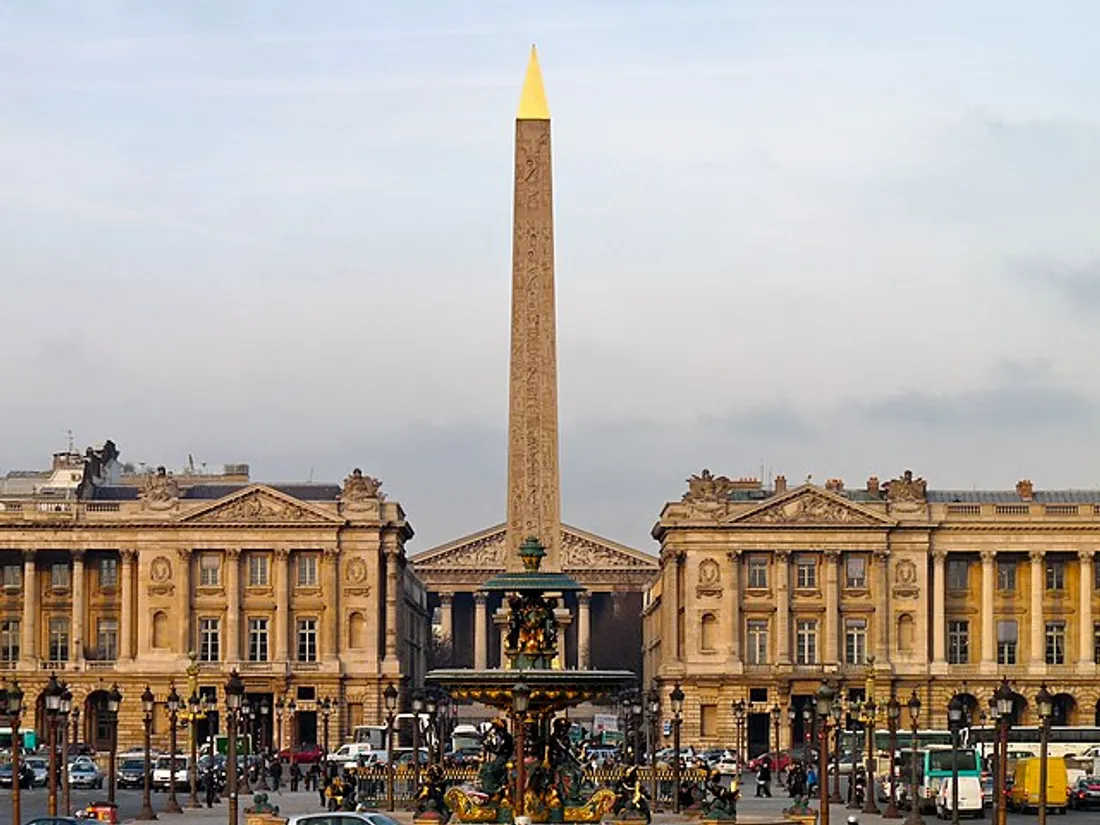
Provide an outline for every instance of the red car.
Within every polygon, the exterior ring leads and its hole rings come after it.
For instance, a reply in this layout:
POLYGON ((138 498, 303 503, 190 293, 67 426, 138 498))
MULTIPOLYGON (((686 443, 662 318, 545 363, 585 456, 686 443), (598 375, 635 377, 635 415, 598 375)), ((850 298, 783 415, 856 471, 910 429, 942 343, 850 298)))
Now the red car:
POLYGON ((789 767, 791 761, 789 751, 781 751, 777 753, 770 752, 759 755, 748 762, 748 770, 755 772, 760 768, 765 759, 770 760, 771 771, 786 771, 789 767))
POLYGON ((301 746, 291 754, 289 748, 282 750, 279 754, 279 758, 285 761, 289 761, 295 764, 309 764, 320 762, 323 757, 323 751, 316 745, 309 744, 301 746))

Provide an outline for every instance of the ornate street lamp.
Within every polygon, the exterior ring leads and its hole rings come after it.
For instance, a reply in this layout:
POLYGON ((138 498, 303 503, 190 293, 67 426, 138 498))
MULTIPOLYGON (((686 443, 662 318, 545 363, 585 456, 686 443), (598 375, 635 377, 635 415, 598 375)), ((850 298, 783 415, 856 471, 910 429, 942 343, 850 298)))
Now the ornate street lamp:
MULTIPOLYGON (((190 731, 189 796, 188 808, 196 809, 201 807, 198 797, 198 771, 197 748, 197 728, 201 705, 197 694, 192 693, 188 700, 188 707, 190 731)), ((209 756, 211 767, 213 767, 213 754, 209 756)))
POLYGON ((167 813, 182 813, 182 809, 178 802, 176 794, 176 777, 177 733, 178 715, 181 705, 181 699, 172 683, 166 702, 169 718, 169 773, 168 798, 163 810, 167 813))
POLYGON ((419 691, 413 691, 411 698, 411 706, 413 713, 412 738, 413 762, 412 770, 413 776, 413 795, 420 786, 420 744, 421 716, 424 706, 423 698, 419 691))
MULTIPOLYGON (((842 723, 844 708, 839 694, 832 707, 832 716, 834 731, 833 741, 834 745, 833 757, 834 761, 833 786, 830 796, 830 804, 842 804, 844 800, 840 792, 840 764, 843 735, 843 727, 842 723)), ((822 777, 823 782, 826 777, 822 777)))
POLYGON ((324 771, 326 780, 330 777, 331 771, 331 763, 328 756, 330 752, 329 733, 329 728, 330 716, 332 709, 332 702, 329 697, 325 697, 321 703, 321 708, 323 723, 323 731, 324 771))
POLYGON ((437 715, 438 705, 438 699, 435 692, 429 692, 425 698, 425 708, 429 718, 428 728, 431 733, 432 738, 428 743, 428 758, 429 764, 433 764, 437 761, 436 752, 438 748, 438 763, 442 766, 442 739, 439 732, 437 715))
MULTIPOLYGON (((233 734, 242 737, 245 745, 244 762, 243 772, 239 778, 241 792, 247 795, 252 793, 249 776, 250 772, 250 756, 253 751, 251 733, 254 710, 246 695, 242 700, 235 727, 232 730, 233 734)), ((290 761, 293 765, 293 755, 290 761)))
POLYGON ((58 722, 61 741, 62 798, 62 806, 65 816, 71 815, 70 777, 68 767, 68 760, 69 750, 68 743, 70 714, 72 710, 72 693, 68 687, 64 686, 59 707, 58 722))
POLYGON ((525 683, 519 682, 513 686, 513 708, 515 723, 516 771, 516 795, 514 809, 517 817, 524 814, 524 800, 526 776, 525 741, 525 731, 531 691, 525 683))
POLYGON ((747 757, 746 748, 744 747, 743 736, 745 716, 745 703, 743 699, 737 699, 733 704, 733 712, 735 723, 735 738, 737 753, 737 758, 739 767, 744 765, 747 757))
POLYGON ((779 728, 782 711, 776 702, 771 709, 770 713, 773 725, 774 737, 774 742, 771 749, 775 755, 776 759, 776 774, 778 779, 778 764, 780 747, 779 742, 779 728))
POLYGON ((118 729, 118 713, 123 698, 116 682, 108 693, 100 706, 110 731, 109 773, 108 782, 108 800, 113 806, 116 802, 116 767, 118 743, 117 733, 118 729))
POLYGON ((238 673, 234 668, 225 687, 227 714, 226 730, 228 735, 227 754, 227 788, 229 796, 228 804, 229 814, 228 821, 229 825, 238 825, 238 795, 239 791, 238 780, 237 750, 239 717, 245 686, 238 673))
POLYGON ((880 813, 875 798, 875 761, 877 753, 876 740, 877 716, 877 706, 872 695, 864 704, 867 734, 866 771, 866 786, 863 813, 876 815, 880 813))
POLYGON ((861 810, 861 806, 856 798, 855 789, 855 778, 856 766, 861 762, 862 739, 860 727, 863 719, 863 703, 858 697, 850 701, 850 723, 852 736, 851 771, 848 791, 847 810, 861 810))
POLYGON ((151 805, 151 728, 155 703, 155 698, 148 683, 141 696, 144 736, 144 776, 142 808, 136 819, 144 821, 154 820, 158 818, 151 805))
POLYGON ((636 767, 641 764, 643 710, 640 693, 636 693, 633 698, 631 707, 634 755, 633 763, 636 767))
POLYGON ((383 692, 384 703, 386 712, 387 734, 387 810, 391 812, 395 810, 394 793, 394 776, 395 772, 393 735, 394 731, 394 721, 398 697, 398 691, 394 684, 389 682, 383 692))
POLYGON ((923 820, 920 811, 920 805, 918 771, 918 738, 917 733, 921 707, 921 703, 915 689, 912 693, 907 703, 911 724, 911 777, 909 797, 910 803, 910 812, 906 821, 908 825, 923 825, 923 820))
POLYGON ((678 681, 670 694, 670 698, 673 715, 672 723, 674 744, 673 781, 673 811, 678 814, 680 810, 680 783, 681 779, 680 756, 680 729, 682 722, 682 714, 685 695, 678 681))
POLYGON ((794 748, 796 743, 795 736, 795 725, 798 717, 798 713, 793 704, 788 704, 786 713, 789 731, 790 749, 793 755, 794 748))
POLYGON ((883 819, 895 819, 902 818, 896 803, 897 796, 896 781, 896 759, 898 727, 901 713, 901 706, 896 695, 892 695, 887 704, 887 716, 890 736, 889 775, 889 799, 887 807, 883 815, 883 819))
POLYGON ((1007 819, 1007 808, 1005 797, 1005 790, 1007 783, 1007 743, 1008 731, 1015 704, 1015 696, 1005 676, 994 694, 995 709, 998 717, 999 731, 999 749, 997 757, 997 781, 995 790, 997 802, 997 825, 1006 825, 1007 819))
MULTIPOLYGON (((270 747, 268 740, 268 718, 270 714, 270 705, 267 698, 263 697, 259 706, 259 741, 258 746, 261 753, 266 754, 270 747)), ((267 771, 263 769, 264 762, 261 762, 260 772, 260 787, 264 790, 270 790, 267 781, 267 771)), ((328 765, 327 752, 327 742, 326 747, 325 764, 328 765)))
POLYGON ((296 749, 297 731, 296 732, 297 722, 296 716, 297 712, 296 700, 292 697, 288 701, 286 707, 287 718, 289 723, 289 751, 291 764, 293 764, 293 755, 296 749))
POLYGON ((1047 811, 1048 746, 1051 721, 1053 714, 1053 698, 1044 682, 1036 696, 1036 705, 1040 719, 1040 782, 1038 815, 1039 819, 1039 825, 1046 825, 1047 811))
POLYGON ((277 755, 281 758, 283 731, 283 726, 284 712, 285 706, 284 699, 281 695, 275 702, 276 720, 276 747, 277 755))
MULTIPOLYGON (((812 741, 813 719, 813 710, 809 704, 803 706, 801 714, 804 728, 804 734, 803 738, 808 751, 812 741)), ((810 759, 808 753, 806 758, 810 759)))
POLYGON ((829 825, 830 815, 830 808, 827 778, 828 762, 828 730, 833 703, 836 697, 836 691, 824 680, 816 693, 815 701, 816 711, 820 732, 818 769, 819 781, 819 825, 829 825))
POLYGON ((47 720, 48 745, 49 749, 49 788, 47 804, 48 816, 57 817, 57 797, 58 773, 56 733, 56 722, 60 709, 64 688, 58 681, 55 674, 51 674, 44 692, 44 702, 47 720))
POLYGON ((650 690, 647 695, 647 701, 649 717, 648 722, 648 732, 649 736, 648 751, 650 770, 651 798, 655 809, 658 803, 657 761, 656 757, 657 749, 657 739, 660 710, 660 698, 656 690, 650 690))
POLYGON ((958 825, 959 820, 958 803, 958 758, 959 736, 963 723, 963 718, 965 711, 965 705, 960 695, 955 693, 948 705, 948 724, 951 737, 952 771, 951 775, 952 787, 952 819, 953 825, 958 825))
POLYGON ((21 789, 18 779, 20 772, 20 752, 23 744, 20 729, 24 694, 17 682, 13 682, 11 687, 0 691, 0 711, 7 717, 12 734, 11 759, 13 781, 11 794, 12 806, 12 823, 21 823, 21 789))

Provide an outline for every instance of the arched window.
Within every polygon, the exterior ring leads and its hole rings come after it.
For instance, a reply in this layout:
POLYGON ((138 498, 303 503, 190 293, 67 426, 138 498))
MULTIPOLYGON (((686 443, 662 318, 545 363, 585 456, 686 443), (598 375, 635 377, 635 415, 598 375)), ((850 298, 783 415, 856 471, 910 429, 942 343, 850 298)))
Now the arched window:
POLYGON ((713 613, 707 613, 702 616, 700 624, 700 650, 709 652, 715 650, 717 646, 718 630, 718 619, 713 613))
POLYGON ((354 612, 350 614, 348 624, 348 647, 352 649, 363 649, 366 645, 366 623, 365 618, 361 612, 354 612))
POLYGON ((899 653, 912 653, 914 649, 915 639, 915 623, 912 615, 908 614, 902 614, 897 621, 897 649, 899 653))
POLYGON ((168 635, 168 619, 167 614, 163 611, 156 611, 153 617, 151 646, 154 648, 166 648, 169 646, 168 635))

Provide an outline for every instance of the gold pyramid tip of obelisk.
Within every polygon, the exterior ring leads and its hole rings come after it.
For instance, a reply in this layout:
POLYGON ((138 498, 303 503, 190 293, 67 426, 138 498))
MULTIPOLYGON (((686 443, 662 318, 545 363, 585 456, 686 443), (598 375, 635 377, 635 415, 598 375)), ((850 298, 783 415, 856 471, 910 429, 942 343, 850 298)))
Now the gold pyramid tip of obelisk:
POLYGON ((536 47, 532 45, 524 83, 517 113, 517 120, 550 120, 550 115, 543 84, 536 47))

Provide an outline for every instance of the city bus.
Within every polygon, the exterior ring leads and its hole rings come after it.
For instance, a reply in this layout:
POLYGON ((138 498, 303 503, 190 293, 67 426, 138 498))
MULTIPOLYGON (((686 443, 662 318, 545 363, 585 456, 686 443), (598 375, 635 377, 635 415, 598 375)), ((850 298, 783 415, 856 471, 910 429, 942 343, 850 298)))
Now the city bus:
MULTIPOLYGON (((921 811, 933 810, 940 787, 945 781, 950 782, 953 772, 953 751, 950 747, 936 745, 917 750, 916 755, 918 763, 918 797, 921 811)), ((957 773, 960 778, 972 777, 980 783, 981 777, 981 763, 977 752, 972 746, 957 750, 957 773)), ((904 751, 901 769, 900 782, 907 782, 910 776, 904 771, 911 771, 911 761, 913 751, 904 751)))
MULTIPOLYGON (((38 746, 37 732, 33 729, 21 728, 20 731, 22 742, 22 748, 23 752, 28 752, 36 750, 38 746)), ((12 730, 9 725, 8 727, 0 727, 0 750, 6 751, 10 751, 12 743, 12 730)))
MULTIPOLYGON (((917 748, 934 745, 943 745, 950 746, 952 741, 950 730, 917 730, 917 748)), ((854 742, 858 739, 858 749, 862 754, 866 749, 866 730, 858 733, 845 732, 842 737, 842 752, 852 751, 854 742)), ((875 733, 875 743, 876 751, 880 753, 889 753, 891 737, 889 731, 878 729, 875 733)), ((912 730, 899 729, 896 733, 897 750, 908 749, 912 747, 912 730)), ((966 744, 965 738, 960 738, 960 744, 966 744)))
MULTIPOLYGON (((1100 754, 1100 727, 1090 726, 1052 726, 1048 733, 1048 755, 1052 757, 1087 757, 1100 754)), ((1024 752, 1037 757, 1040 751, 1040 728, 1036 726, 1009 727, 1007 734, 1009 751, 1024 752)), ((971 728, 967 733, 967 745, 976 745, 984 755, 991 755, 998 738, 998 729, 996 724, 979 728, 971 728)))

